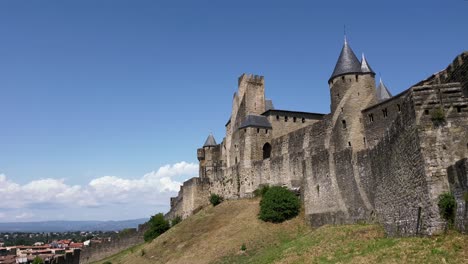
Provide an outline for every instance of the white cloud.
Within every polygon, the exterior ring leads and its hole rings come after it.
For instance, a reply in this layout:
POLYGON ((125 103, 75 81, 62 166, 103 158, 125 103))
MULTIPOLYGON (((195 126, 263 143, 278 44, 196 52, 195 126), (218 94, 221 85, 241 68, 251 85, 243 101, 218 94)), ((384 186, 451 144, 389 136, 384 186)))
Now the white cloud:
MULTIPOLYGON (((130 206, 161 205, 161 202, 169 204, 168 198, 176 194, 180 187, 181 183, 174 178, 189 178, 198 175, 198 165, 194 163, 180 162, 175 164, 162 166, 156 171, 150 172, 137 179, 126 179, 115 176, 104 176, 91 180, 88 184, 82 185, 68 185, 64 179, 56 179, 50 178, 35 180, 23 185, 21 185, 10 180, 4 174, 0 174, 0 196, 1 198, 0 209, 6 209, 13 210, 20 213, 8 217, 24 220, 34 217, 32 213, 23 213, 25 208, 38 210, 38 208, 76 208, 83 210, 89 207, 97 207, 104 208, 109 205, 114 204, 126 204, 130 206)), ((7 218, 8 214, 2 213, 1 217, 7 218)))

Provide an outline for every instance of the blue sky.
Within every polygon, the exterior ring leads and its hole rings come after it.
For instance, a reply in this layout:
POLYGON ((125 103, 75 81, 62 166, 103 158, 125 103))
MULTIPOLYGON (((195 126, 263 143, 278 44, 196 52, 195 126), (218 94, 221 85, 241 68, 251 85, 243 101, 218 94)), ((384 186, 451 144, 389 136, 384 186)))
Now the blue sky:
POLYGON ((455 56, 468 48, 468 1, 386 1, 325 1, 318 3, 307 1, 227 1, 159 1, 102 1, 0 1, 0 170, 0 192, 8 193, 6 186, 17 191, 12 202, 0 198, 0 221, 59 219, 119 219, 145 217, 168 208, 168 197, 175 194, 175 184, 196 175, 196 148, 202 144, 211 130, 219 142, 224 134, 224 126, 230 114, 232 95, 236 91, 237 77, 246 72, 265 76, 267 97, 272 99, 277 109, 329 113, 329 94, 327 82, 343 44, 343 26, 346 25, 348 40, 358 56, 364 52, 372 68, 380 74, 393 94, 399 93, 418 81, 447 66, 455 56), (171 187, 157 191, 145 207, 137 198, 117 202, 92 194, 94 200, 75 207, 70 207, 56 202, 57 196, 48 196, 39 202, 23 201, 14 206, 6 206, 29 195, 27 190, 38 196, 57 190, 66 194, 76 186, 74 194, 66 199, 84 199, 76 194, 89 192, 91 182, 120 182, 126 196, 133 190, 142 191, 137 184, 148 184, 143 178, 145 174, 155 175, 165 164, 175 171, 158 174, 151 182, 171 187), (40 190, 31 191, 27 186, 42 186, 40 190), (125 214, 114 209, 125 207, 125 214), (171 179, 165 184, 160 179, 171 179))

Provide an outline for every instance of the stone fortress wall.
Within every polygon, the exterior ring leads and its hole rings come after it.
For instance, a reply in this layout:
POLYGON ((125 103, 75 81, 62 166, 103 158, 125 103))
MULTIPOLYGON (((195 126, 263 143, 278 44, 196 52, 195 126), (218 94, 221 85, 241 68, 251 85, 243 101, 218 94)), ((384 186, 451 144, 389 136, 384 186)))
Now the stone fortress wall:
POLYGON ((401 236, 421 234, 430 235, 442 232, 446 225, 439 215, 437 205, 438 195, 451 190, 457 198, 458 206, 456 225, 459 230, 467 231, 467 214, 468 100, 468 52, 457 57, 449 67, 392 98, 377 98, 373 70, 345 72, 331 78, 329 82, 332 101, 330 114, 317 114, 261 108, 265 101, 263 76, 242 75, 239 79, 239 90, 234 97, 232 115, 226 127, 226 136, 220 144, 206 145, 196 151, 200 164, 200 177, 191 179, 182 186, 178 196, 171 199, 171 210, 165 217, 172 218, 179 215, 185 218, 208 203, 209 194, 215 193, 230 199, 251 197, 254 190, 263 185, 279 185, 300 190, 307 220, 314 226, 362 222, 377 222, 382 224, 388 234, 401 236), (443 109, 444 121, 436 123, 432 119, 433 112, 443 109), (241 125, 252 118, 259 121, 241 125))
MULTIPOLYGON (((102 243, 91 243, 91 245, 82 249, 80 254, 78 254, 79 262, 75 262, 82 264, 92 263, 113 255, 131 247, 144 242, 144 233, 147 229, 145 224, 143 224, 138 226, 138 230, 137 228, 128 229, 126 233, 120 237, 116 237, 109 241, 104 240, 102 243)), ((73 263, 71 262, 57 262, 57 264, 66 263, 73 263)))

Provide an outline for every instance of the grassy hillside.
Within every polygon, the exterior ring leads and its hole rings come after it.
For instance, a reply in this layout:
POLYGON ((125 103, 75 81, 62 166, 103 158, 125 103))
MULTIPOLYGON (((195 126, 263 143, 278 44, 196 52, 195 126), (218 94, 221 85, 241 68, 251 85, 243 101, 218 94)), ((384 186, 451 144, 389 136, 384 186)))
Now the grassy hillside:
POLYGON ((452 233, 442 236, 427 238, 385 238, 383 231, 378 225, 367 225, 326 226, 313 230, 303 223, 301 216, 281 224, 265 223, 257 219, 258 209, 258 200, 240 200, 238 201, 227 201, 216 207, 207 208, 177 225, 151 243, 139 245, 99 262, 109 261, 113 264, 126 263, 132 264, 157 263, 316 263, 468 263, 468 236, 452 233), (246 251, 240 250, 245 243, 246 251))

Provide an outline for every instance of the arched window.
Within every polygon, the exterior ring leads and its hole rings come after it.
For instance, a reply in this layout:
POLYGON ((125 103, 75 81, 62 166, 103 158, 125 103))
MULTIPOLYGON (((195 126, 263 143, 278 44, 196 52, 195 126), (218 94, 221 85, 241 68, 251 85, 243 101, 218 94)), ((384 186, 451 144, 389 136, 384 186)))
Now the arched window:
POLYGON ((271 154, 272 147, 271 146, 269 143, 265 143, 263 147, 263 159, 266 159, 270 158, 271 154))

